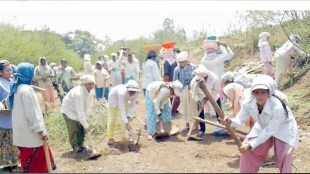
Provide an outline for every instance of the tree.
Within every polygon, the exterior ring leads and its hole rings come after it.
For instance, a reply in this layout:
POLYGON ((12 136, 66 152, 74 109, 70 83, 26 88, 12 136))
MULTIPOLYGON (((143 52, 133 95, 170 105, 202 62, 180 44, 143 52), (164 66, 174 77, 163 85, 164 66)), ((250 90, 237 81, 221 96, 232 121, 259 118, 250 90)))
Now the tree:
POLYGON ((98 47, 98 45, 102 43, 102 41, 98 39, 93 35, 90 32, 81 30, 75 30, 74 32, 70 32, 66 33, 63 39, 68 48, 72 49, 78 53, 82 58, 84 54, 91 54, 95 53, 98 47))

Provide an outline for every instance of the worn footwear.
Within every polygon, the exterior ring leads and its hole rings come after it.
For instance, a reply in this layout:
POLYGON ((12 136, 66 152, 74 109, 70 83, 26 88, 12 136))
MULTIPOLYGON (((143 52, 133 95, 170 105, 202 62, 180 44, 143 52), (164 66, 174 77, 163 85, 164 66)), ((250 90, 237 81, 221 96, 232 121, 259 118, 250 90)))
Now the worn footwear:
POLYGON ((202 137, 204 134, 204 132, 200 131, 199 131, 197 135, 198 137, 202 137))
POLYGON ((79 153, 81 153, 84 149, 82 147, 78 146, 77 145, 74 149, 74 152, 79 153))
POLYGON ((113 145, 115 143, 114 140, 115 139, 109 139, 108 144, 109 145, 113 145))

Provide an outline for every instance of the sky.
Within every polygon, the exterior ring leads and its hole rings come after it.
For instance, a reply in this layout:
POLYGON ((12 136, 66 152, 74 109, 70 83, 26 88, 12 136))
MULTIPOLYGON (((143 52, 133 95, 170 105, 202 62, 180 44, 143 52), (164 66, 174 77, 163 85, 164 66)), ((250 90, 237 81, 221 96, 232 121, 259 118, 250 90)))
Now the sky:
POLYGON ((183 27, 186 31, 188 36, 191 37, 194 30, 201 30, 204 26, 211 34, 221 35, 226 32, 230 23, 238 25, 236 18, 236 11, 241 12, 245 10, 294 10, 298 9, 303 10, 310 10, 310 1, 238 1, 164 1, 132 1, 128 0, 126 1, 0 1, 0 22, 9 23, 18 26, 24 26, 25 29, 41 29, 45 26, 49 27, 51 30, 61 34, 78 29, 86 30, 92 33, 99 39, 103 39, 107 35, 114 41, 121 39, 133 39, 142 36, 148 36, 158 29, 161 28, 164 18, 168 17, 174 20, 175 26, 183 27))

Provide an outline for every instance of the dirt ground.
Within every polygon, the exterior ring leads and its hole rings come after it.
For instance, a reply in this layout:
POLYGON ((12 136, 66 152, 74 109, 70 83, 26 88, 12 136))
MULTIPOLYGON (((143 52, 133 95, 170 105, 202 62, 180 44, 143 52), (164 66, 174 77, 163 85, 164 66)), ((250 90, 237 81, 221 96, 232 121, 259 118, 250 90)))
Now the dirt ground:
MULTIPOLYGON (((153 141, 147 140, 146 132, 143 130, 139 145, 135 152, 129 152, 127 147, 121 143, 121 131, 117 131, 115 137, 116 145, 109 147, 104 133, 95 139, 96 149, 104 155, 96 160, 86 161, 82 160, 88 155, 86 151, 80 154, 74 154, 68 144, 64 144, 52 145, 55 160, 58 168, 55 172, 62 173, 72 172, 79 173, 94 172, 147 173, 183 172, 192 172, 196 173, 207 172, 238 172, 240 154, 233 140, 228 137, 216 137, 212 135, 213 126, 207 125, 207 132, 203 137, 204 141, 187 141, 186 136, 187 132, 181 132, 177 135, 165 139, 153 141)), ((309 153, 309 136, 305 136, 301 141, 299 146, 294 153, 294 163, 293 172, 310 172, 309 153)), ((145 114, 143 94, 141 93, 139 103, 136 110, 136 116, 143 119, 145 114)), ((279 172, 275 165, 261 168, 259 172, 279 172)), ((181 115, 179 118, 174 118, 173 122, 179 126, 180 132, 184 125, 184 119, 181 115)), ((140 127, 143 128, 142 124, 136 119, 133 122, 133 128, 136 129, 140 127)), ((214 121, 214 118, 207 118, 214 121)), ((245 127, 243 130, 248 131, 245 127)))

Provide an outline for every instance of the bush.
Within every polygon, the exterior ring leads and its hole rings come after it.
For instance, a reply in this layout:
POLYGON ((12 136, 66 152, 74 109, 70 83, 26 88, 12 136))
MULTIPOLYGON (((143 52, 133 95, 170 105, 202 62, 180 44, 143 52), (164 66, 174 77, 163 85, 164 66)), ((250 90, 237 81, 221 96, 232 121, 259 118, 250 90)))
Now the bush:
POLYGON ((56 33, 46 30, 39 31, 37 30, 31 31, 20 28, 7 24, 0 23, 0 59, 5 59, 9 61, 13 64, 18 64, 25 61, 37 65, 38 63, 39 57, 44 56, 47 58, 48 63, 54 62, 60 65, 60 61, 63 57, 67 59, 70 66, 71 66, 77 71, 82 68, 82 60, 77 53, 71 50, 67 49, 62 39, 62 36, 56 33))

